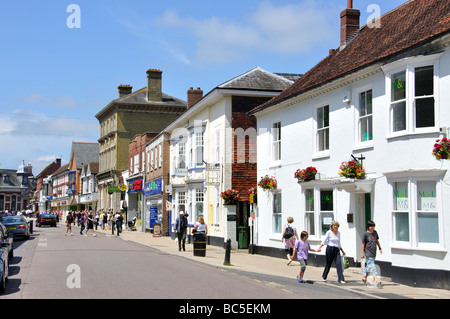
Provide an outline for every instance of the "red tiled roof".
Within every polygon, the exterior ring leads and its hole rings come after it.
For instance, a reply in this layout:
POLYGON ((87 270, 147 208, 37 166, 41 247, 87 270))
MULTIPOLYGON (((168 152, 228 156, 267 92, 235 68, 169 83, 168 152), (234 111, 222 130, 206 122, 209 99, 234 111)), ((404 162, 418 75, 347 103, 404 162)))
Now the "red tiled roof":
POLYGON ((320 62, 296 82, 276 97, 266 103, 255 108, 249 112, 251 114, 289 99, 349 74, 402 53, 409 49, 422 45, 448 33, 450 29, 450 0, 411 0, 381 17, 381 28, 362 27, 356 37, 342 50, 338 49, 320 62))

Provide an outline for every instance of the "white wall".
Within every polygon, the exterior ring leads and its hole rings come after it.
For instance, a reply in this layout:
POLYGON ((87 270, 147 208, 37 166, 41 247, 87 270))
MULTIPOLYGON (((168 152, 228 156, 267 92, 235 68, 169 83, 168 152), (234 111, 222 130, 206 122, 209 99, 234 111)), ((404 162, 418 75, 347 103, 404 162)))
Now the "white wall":
MULTIPOLYGON (((294 177, 295 170, 315 166, 323 178, 338 179, 338 173, 341 162, 350 160, 351 153, 358 157, 363 154, 367 177, 376 179, 374 191, 372 193, 372 216, 381 239, 384 254, 377 256, 377 260, 392 261, 393 265, 417 268, 450 269, 450 258, 446 252, 450 244, 450 236, 446 235, 443 243, 444 251, 429 249, 391 249, 393 232, 391 206, 392 195, 385 173, 398 172, 409 169, 420 170, 450 170, 449 161, 444 162, 436 161, 431 154, 434 142, 439 136, 438 130, 428 134, 408 135, 395 138, 388 138, 389 124, 389 101, 386 95, 385 75, 380 68, 379 72, 364 79, 341 87, 319 96, 273 112, 261 112, 256 114, 258 121, 258 178, 267 174, 276 176, 282 195, 282 224, 286 224, 286 218, 292 216, 299 231, 304 230, 304 202, 302 188, 294 177), (358 115, 355 105, 358 99, 358 92, 362 89, 373 89, 373 142, 362 147, 356 144, 357 120, 358 115), (315 108, 330 105, 330 150, 328 156, 318 157, 314 150, 315 128, 314 120, 315 108), (271 145, 270 129, 275 121, 282 121, 282 154, 281 165, 272 166, 270 161, 271 145), (352 90, 352 101, 349 105, 343 102, 344 91, 352 90)), ((342 243, 348 255, 354 257, 360 253, 360 236, 356 225, 361 222, 356 213, 354 224, 347 223, 347 214, 354 211, 359 198, 344 191, 335 190, 335 219, 341 223, 342 243)), ((270 194, 259 189, 258 200, 259 209, 258 224, 258 245, 283 249, 281 234, 272 234, 272 203, 270 194)), ((439 113, 439 127, 445 126, 450 127, 450 91, 450 53, 447 49, 439 63, 439 93, 438 97, 439 113)), ((442 208, 440 219, 441 227, 446 230, 450 228, 450 179, 446 173, 443 181, 439 184, 441 188, 442 208)), ((321 242, 310 238, 310 242, 314 245, 321 242)))

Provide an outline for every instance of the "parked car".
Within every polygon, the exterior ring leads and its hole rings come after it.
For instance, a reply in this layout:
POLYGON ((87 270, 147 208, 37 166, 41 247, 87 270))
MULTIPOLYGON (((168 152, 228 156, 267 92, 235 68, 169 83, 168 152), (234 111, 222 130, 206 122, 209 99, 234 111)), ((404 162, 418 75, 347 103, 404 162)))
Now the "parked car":
POLYGON ((53 227, 55 227, 57 226, 56 217, 55 215, 47 213, 43 213, 45 214, 41 214, 36 220, 36 225, 37 227, 41 227, 43 225, 49 225, 53 227))
POLYGON ((7 217, 3 217, 2 222, 5 227, 9 235, 11 232, 14 236, 21 236, 27 238, 25 239, 29 239, 30 235, 30 226, 26 220, 23 216, 5 216, 7 217))
POLYGON ((9 273, 9 261, 13 256, 13 240, 12 236, 8 236, 7 231, 4 225, 0 223, 0 248, 1 252, 0 253, 0 293, 4 292, 6 287, 6 283, 8 279, 9 273))

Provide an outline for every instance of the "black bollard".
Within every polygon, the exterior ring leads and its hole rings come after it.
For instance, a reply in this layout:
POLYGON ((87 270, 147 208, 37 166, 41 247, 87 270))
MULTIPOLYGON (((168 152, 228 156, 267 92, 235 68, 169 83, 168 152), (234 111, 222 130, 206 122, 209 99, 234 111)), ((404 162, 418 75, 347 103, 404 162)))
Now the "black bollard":
POLYGON ((223 264, 227 266, 231 266, 230 260, 231 248, 231 239, 228 238, 227 240, 226 247, 225 259, 223 264))

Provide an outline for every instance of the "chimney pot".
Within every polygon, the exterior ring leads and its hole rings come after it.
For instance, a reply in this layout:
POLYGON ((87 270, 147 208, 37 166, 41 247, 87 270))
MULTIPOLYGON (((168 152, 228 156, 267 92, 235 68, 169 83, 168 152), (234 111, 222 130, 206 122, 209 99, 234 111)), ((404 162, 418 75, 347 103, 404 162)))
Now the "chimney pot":
POLYGON ((200 87, 197 87, 197 89, 193 89, 191 86, 187 93, 187 109, 191 108, 193 106, 200 101, 203 97, 203 90, 200 89, 200 87))
POLYGON ((129 85, 119 85, 118 88, 119 98, 121 98, 128 95, 132 93, 132 87, 129 85))
POLYGON ((150 69, 148 70, 147 71, 147 97, 148 101, 158 102, 162 102, 162 71, 160 70, 154 69, 150 69))
POLYGON ((360 28, 360 17, 361 13, 358 9, 353 9, 353 0, 348 0, 347 4, 348 8, 341 12, 340 16, 341 20, 341 33, 340 44, 341 50, 347 45, 349 40, 353 37, 360 28))

